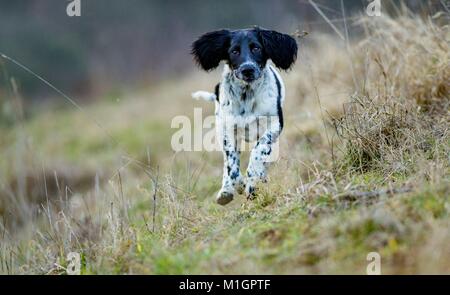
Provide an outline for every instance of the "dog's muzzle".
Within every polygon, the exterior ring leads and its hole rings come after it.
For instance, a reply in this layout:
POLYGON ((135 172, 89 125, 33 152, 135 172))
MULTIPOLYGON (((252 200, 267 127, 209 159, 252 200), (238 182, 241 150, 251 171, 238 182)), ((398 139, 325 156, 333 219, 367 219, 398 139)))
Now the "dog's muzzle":
POLYGON ((261 74, 261 70, 260 70, 259 66, 253 63, 243 63, 236 71, 236 77, 241 80, 246 81, 244 82, 250 83, 260 78, 261 74))

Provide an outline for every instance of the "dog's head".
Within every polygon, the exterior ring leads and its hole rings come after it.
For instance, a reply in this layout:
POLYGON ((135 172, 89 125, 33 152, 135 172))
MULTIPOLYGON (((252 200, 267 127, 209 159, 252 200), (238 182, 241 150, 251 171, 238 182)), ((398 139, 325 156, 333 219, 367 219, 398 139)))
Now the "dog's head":
POLYGON ((297 55, 297 44, 294 38, 289 35, 270 30, 261 29, 257 28, 232 31, 224 29, 207 33, 199 37, 192 45, 192 53, 196 61, 204 70, 208 71, 217 67, 222 59, 227 63, 237 78, 247 83, 250 83, 260 78, 262 70, 265 66, 268 59, 271 59, 274 64, 279 68, 285 70, 289 69, 295 62, 297 55))

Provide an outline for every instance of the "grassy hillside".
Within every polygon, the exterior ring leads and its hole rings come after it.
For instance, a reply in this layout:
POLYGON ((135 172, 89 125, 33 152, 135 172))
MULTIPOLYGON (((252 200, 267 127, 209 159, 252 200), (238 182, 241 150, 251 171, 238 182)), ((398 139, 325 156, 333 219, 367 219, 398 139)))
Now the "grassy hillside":
POLYGON ((248 274, 261 273, 278 274, 345 273, 366 274, 368 252, 379 252, 382 260, 382 273, 450 273, 450 197, 449 143, 450 27, 440 25, 443 15, 422 19, 414 15, 405 14, 394 19, 386 17, 363 18, 354 24, 364 28, 365 35, 347 44, 335 36, 311 34, 300 41, 300 53, 297 64, 291 72, 282 74, 286 84, 285 127, 280 144, 280 159, 270 170, 270 182, 261 186, 257 200, 247 201, 242 195, 225 208, 216 204, 214 196, 220 186, 223 156, 217 152, 196 152, 174 153, 170 148, 172 118, 177 115, 193 116, 193 107, 202 107, 204 116, 213 114, 212 105, 191 100, 188 94, 197 89, 212 89, 219 77, 219 72, 209 74, 195 73, 180 81, 169 81, 157 87, 111 98, 79 110, 45 110, 26 120, 21 119, 20 97, 13 87, 4 107, 14 118, 0 128, 0 273, 29 273, 64 274, 68 252, 79 252, 82 257, 82 274, 113 274, 134 273, 157 274, 248 274))

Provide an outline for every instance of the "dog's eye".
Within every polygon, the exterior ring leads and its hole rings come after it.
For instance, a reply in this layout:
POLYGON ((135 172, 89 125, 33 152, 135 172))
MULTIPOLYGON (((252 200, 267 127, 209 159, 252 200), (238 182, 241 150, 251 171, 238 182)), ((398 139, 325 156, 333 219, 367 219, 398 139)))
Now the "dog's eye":
POLYGON ((238 49, 233 49, 231 53, 234 55, 238 55, 240 53, 238 49))
POLYGON ((262 48, 256 46, 252 48, 252 51, 255 52, 255 53, 260 51, 261 49, 262 48))

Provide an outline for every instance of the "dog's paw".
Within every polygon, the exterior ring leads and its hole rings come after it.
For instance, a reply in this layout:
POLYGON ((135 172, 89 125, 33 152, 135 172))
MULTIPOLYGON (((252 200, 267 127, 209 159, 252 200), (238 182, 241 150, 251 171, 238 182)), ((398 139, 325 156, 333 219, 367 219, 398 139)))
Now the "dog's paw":
POLYGON ((241 195, 242 194, 244 193, 246 185, 244 180, 243 179, 242 177, 236 184, 235 187, 237 193, 241 195))
POLYGON ((247 197, 247 201, 253 201, 257 198, 256 197, 255 195, 250 195, 248 196, 247 197))
POLYGON ((221 205, 225 205, 229 203, 233 200, 234 196, 235 195, 231 192, 222 190, 218 193, 216 200, 217 203, 221 205))
POLYGON ((252 186, 247 186, 245 190, 245 193, 247 200, 254 200, 256 197, 256 188, 252 186))
POLYGON ((246 196, 248 200, 254 200, 256 197, 258 193, 258 186, 262 183, 266 183, 268 182, 268 178, 264 175, 260 176, 254 177, 247 177, 244 191, 246 196))

